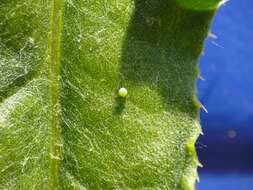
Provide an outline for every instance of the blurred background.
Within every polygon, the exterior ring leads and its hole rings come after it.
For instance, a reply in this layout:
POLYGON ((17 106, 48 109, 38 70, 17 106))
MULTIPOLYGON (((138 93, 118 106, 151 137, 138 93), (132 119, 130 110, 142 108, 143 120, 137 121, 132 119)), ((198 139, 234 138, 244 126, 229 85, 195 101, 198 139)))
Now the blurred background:
POLYGON ((253 0, 231 0, 220 8, 214 20, 212 27, 212 34, 206 41, 204 54, 201 59, 200 65, 201 71, 204 81, 198 80, 198 93, 200 100, 209 113, 201 113, 201 122, 203 129, 204 135, 199 138, 196 145, 198 152, 199 158, 204 167, 199 170, 200 178, 200 182, 197 186, 197 190, 249 190, 253 189, 253 58, 253 0))

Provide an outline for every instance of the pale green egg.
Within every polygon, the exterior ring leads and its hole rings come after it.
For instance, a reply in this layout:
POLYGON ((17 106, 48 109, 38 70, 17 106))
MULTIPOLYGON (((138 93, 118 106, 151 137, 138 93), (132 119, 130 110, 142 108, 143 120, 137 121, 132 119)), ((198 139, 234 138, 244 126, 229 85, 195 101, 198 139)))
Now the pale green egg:
POLYGON ((123 87, 119 89, 118 94, 120 97, 126 97, 128 94, 128 92, 126 88, 123 87))

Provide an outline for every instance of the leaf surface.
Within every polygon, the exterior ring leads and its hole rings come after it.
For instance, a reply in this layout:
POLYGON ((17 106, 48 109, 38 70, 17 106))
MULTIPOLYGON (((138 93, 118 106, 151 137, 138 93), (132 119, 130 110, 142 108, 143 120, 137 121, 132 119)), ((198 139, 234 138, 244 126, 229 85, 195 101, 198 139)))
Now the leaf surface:
POLYGON ((95 0, 1 0, 0 5, 0 176, 0 189, 20 190, 41 189, 165 189, 176 190, 193 189, 197 175, 196 171, 198 162, 194 146, 195 141, 201 131, 199 124, 199 110, 200 106, 195 95, 195 80, 198 74, 197 62, 202 50, 204 40, 208 33, 211 20, 218 6, 218 0, 193 1, 179 0, 95 0), (121 86, 128 90, 128 96, 124 98, 118 96, 118 90, 121 86))

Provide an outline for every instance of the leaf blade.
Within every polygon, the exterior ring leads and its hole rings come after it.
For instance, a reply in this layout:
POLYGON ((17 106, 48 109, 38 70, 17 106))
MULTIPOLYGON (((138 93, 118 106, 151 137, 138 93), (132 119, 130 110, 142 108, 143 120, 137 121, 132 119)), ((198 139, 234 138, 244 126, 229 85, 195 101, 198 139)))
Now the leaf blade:
MULTIPOLYGON (((56 35, 56 47, 50 47, 41 54, 44 61, 43 65, 49 65, 49 76, 42 72, 38 80, 44 85, 33 84, 34 80, 12 96, 1 107, 1 135, 8 134, 8 138, 3 138, 1 144, 4 148, 0 151, 9 162, 0 163, 1 168, 13 163, 15 167, 6 169, 1 182, 3 188, 15 189, 19 188, 60 189, 113 189, 117 188, 126 189, 182 189, 193 188, 196 177, 197 159, 193 144, 200 132, 198 121, 198 112, 199 106, 195 97, 195 79, 197 75, 196 63, 201 52, 203 41, 207 34, 214 10, 193 10, 181 6, 175 1, 131 1, 125 0, 120 2, 111 0, 94 2, 77 0, 65 2, 65 12, 63 16, 63 29, 62 34, 53 31, 51 36, 56 35), (43 149, 42 164, 29 162, 31 156, 27 156, 31 147, 35 147, 33 152, 35 156, 39 148, 43 149), (17 159, 3 154, 12 150, 17 150, 11 140, 11 135, 16 134, 17 142, 22 142, 18 147, 21 151, 16 153, 17 159), (60 156, 60 149, 52 150, 57 144, 63 144, 61 155, 63 160, 50 164, 50 153, 54 152, 53 156, 60 156), (117 97, 117 89, 123 86, 127 88, 129 95, 126 99, 117 97), (17 112, 6 105, 14 100, 16 105, 25 100, 17 112), (59 68, 54 68, 54 62, 62 65, 61 72, 61 88, 58 89, 59 68), (59 100, 61 107, 61 119, 55 107, 59 100), (38 164, 38 174, 30 175, 36 164, 38 164), (21 160, 29 165, 29 171, 21 164, 21 160), (41 135, 36 138, 31 138, 33 131, 41 135), (55 131, 51 131, 53 126, 61 126, 55 131), (58 55, 60 42, 62 55, 58 55), (12 174, 19 176, 11 181, 12 174), (9 121, 10 117, 14 118, 15 122, 9 121), (7 112, 13 114, 7 118, 7 112), (56 138, 50 139, 56 133, 56 138), (23 140, 24 135, 29 138, 23 140), (26 131, 21 133, 18 129, 26 131), (9 131, 7 126, 12 126, 9 131), (45 53, 49 56, 49 62, 45 53), (33 127, 29 129, 28 124, 33 127)), ((42 66, 43 70, 48 71, 46 67, 42 66)), ((48 43, 43 40, 44 46, 48 43)), ((46 31, 50 32, 49 26, 46 31)))

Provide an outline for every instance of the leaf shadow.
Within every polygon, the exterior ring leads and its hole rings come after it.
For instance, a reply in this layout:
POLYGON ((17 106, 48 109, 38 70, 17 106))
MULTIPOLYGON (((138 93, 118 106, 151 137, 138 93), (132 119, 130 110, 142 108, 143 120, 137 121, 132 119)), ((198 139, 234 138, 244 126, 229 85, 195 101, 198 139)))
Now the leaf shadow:
MULTIPOLYGON (((178 6, 175 0, 135 0, 135 9, 125 37, 122 49, 120 76, 120 86, 126 86, 130 85, 136 87, 147 86, 151 89, 154 89, 161 97, 166 110, 177 109, 187 113, 194 112, 200 105, 195 97, 195 80, 198 74, 197 62, 203 48, 203 41, 207 35, 208 28, 210 23, 205 22, 210 17, 212 17, 213 12, 187 10, 178 6)), ((126 104, 120 104, 117 98, 115 109, 121 110, 120 112, 114 111, 120 115, 126 104)), ((137 100, 135 105, 139 106, 137 100)))

